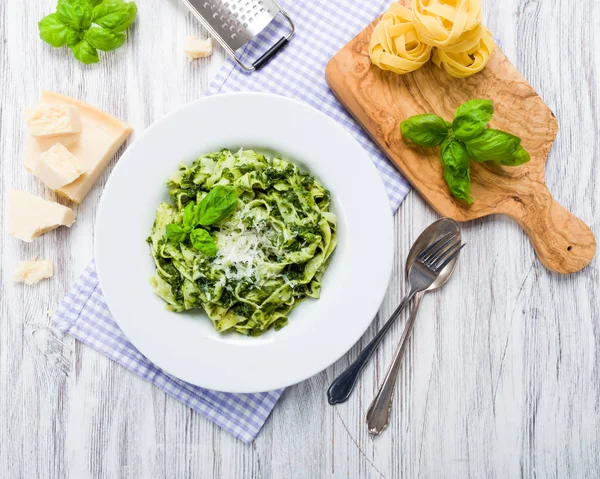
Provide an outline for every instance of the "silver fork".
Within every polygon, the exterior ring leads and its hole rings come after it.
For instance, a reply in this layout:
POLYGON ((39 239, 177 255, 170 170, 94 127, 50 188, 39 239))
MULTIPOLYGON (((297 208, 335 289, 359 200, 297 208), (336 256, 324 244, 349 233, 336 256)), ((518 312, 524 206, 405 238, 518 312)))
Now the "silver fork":
POLYGON ((328 390, 328 401, 332 405, 344 402, 348 399, 356 384, 357 379, 383 338, 397 318, 402 310, 407 306, 414 295, 428 288, 436 279, 440 273, 456 256, 464 246, 456 233, 448 233, 422 251, 411 266, 408 275, 408 291, 404 299, 378 333, 362 351, 354 362, 341 374, 333 381, 328 390))

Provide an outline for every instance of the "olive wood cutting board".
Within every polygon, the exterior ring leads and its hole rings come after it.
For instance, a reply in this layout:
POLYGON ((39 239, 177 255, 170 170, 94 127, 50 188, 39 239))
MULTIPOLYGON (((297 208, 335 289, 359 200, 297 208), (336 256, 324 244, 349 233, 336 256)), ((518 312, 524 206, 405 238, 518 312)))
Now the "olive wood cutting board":
POLYGON ((554 200, 545 183, 545 166, 550 149, 558 132, 558 124, 554 114, 501 50, 497 49, 483 71, 467 79, 455 79, 430 62, 418 71, 405 75, 382 71, 371 64, 367 48, 376 20, 332 58, 326 67, 326 77, 332 91, 418 192, 440 214, 462 222, 493 214, 505 214, 517 221, 527 233, 540 260, 547 268, 562 273, 573 273, 585 267, 595 256, 596 242, 591 230, 579 219, 570 213, 554 200), (410 116, 425 113, 436 113, 450 122, 458 105, 473 98, 491 98, 495 107, 495 114, 489 126, 507 131, 521 137, 523 147, 531 154, 531 161, 519 167, 503 167, 473 162, 471 171, 473 204, 468 205, 452 198, 443 179, 439 148, 427 149, 405 143, 399 129, 399 123, 410 116))

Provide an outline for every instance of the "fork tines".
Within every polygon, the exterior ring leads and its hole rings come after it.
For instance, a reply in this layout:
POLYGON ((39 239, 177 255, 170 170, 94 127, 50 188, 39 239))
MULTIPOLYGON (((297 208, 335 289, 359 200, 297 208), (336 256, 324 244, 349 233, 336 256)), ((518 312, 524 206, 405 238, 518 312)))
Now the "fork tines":
POLYGON ((460 251, 465 245, 461 243, 457 233, 448 233, 426 248, 417 256, 417 260, 429 268, 434 271, 441 271, 458 255, 460 251))

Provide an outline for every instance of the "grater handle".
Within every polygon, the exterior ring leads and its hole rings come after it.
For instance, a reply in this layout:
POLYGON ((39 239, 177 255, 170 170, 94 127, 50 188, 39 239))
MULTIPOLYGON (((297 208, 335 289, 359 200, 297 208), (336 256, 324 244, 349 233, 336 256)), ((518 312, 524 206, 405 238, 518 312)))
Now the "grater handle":
POLYGON ((254 69, 258 70, 267 63, 269 59, 270 59, 276 54, 278 50, 285 46, 288 42, 289 38, 287 37, 283 37, 279 40, 253 63, 254 69))

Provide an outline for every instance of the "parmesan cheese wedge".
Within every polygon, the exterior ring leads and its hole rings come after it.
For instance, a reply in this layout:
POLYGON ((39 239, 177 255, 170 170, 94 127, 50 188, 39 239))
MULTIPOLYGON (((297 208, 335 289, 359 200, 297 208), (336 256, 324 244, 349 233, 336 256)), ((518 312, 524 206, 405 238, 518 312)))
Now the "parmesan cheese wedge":
POLYGON ((10 190, 8 194, 8 205, 9 235, 27 242, 32 242, 37 237, 62 225, 69 227, 75 222, 76 215, 71 209, 54 202, 47 201, 38 196, 33 195, 24 191, 14 190, 10 190))
MULTIPOLYGON (((102 111, 70 97, 49 91, 43 91, 39 101, 39 105, 47 105, 66 104, 78 107, 81 117, 82 128, 79 140, 69 147, 70 151, 80 162, 80 170, 84 173, 73 182, 61 187, 56 190, 57 193, 77 203, 83 200, 117 151, 132 132, 131 127, 102 111)), ((23 162, 24 166, 29 172, 34 173, 39 163, 43 147, 34 137, 30 137, 26 147, 23 162)))
POLYGON ((57 143, 48 150, 40 155, 40 160, 36 168, 33 173, 51 189, 56 190, 76 180, 82 173, 79 167, 79 161, 71 152, 60 143, 57 143))
POLYGON ((46 260, 33 260, 31 261, 22 261, 18 263, 13 275, 13 280, 16 282, 21 282, 27 285, 32 285, 44 279, 52 277, 54 273, 54 266, 52 261, 46 260))

